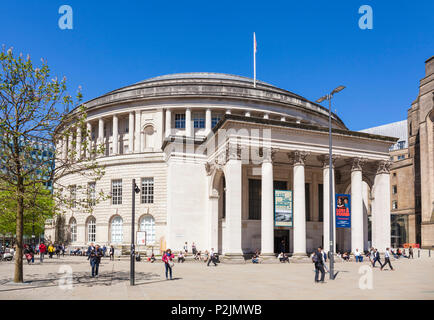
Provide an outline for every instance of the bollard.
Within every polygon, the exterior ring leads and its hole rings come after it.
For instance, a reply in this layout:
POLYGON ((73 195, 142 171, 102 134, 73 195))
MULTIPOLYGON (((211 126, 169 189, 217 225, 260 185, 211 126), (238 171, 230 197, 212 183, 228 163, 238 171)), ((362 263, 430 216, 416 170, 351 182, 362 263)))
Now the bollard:
POLYGON ((420 258, 420 249, 418 249, 418 258, 420 258))
POLYGON ((429 257, 431 257, 431 249, 429 249, 429 257))

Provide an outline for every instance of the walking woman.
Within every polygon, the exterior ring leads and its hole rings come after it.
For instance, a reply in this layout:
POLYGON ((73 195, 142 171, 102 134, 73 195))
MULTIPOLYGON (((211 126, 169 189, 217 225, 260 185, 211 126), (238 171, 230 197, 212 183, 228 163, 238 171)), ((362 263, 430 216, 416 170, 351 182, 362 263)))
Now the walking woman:
POLYGON ((165 268, 166 280, 168 280, 168 273, 170 273, 170 280, 172 280, 172 269, 174 265, 174 263, 172 260, 174 257, 174 255, 172 254, 170 249, 167 249, 162 258, 163 261, 165 265, 165 268))
POLYGON ((113 260, 114 262, 114 248, 112 244, 110 247, 109 256, 110 256, 110 260, 113 260))

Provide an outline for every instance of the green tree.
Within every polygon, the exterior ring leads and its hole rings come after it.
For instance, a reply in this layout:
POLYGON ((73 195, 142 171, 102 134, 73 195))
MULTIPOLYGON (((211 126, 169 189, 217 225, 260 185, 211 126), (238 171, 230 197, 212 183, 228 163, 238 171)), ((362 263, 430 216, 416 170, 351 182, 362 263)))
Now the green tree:
POLYGON ((85 210, 92 210, 94 204, 104 197, 103 192, 99 193, 100 199, 89 201, 88 196, 81 199, 72 198, 68 191, 68 186, 61 185, 62 177, 73 173, 83 175, 90 181, 99 181, 104 173, 104 168, 97 164, 96 158, 104 153, 103 145, 89 147, 91 133, 87 131, 86 123, 87 115, 85 106, 80 104, 82 96, 79 89, 75 98, 68 94, 65 76, 60 81, 57 77, 51 78, 48 64, 42 58, 40 66, 35 66, 28 55, 25 59, 22 54, 15 55, 12 48, 6 50, 4 45, 0 55, 0 189, 13 199, 8 205, 15 213, 16 254, 14 278, 14 282, 23 282, 23 239, 26 217, 31 216, 32 210, 27 206, 32 200, 39 205, 48 205, 50 201, 46 201, 44 188, 37 187, 52 181, 54 191, 52 195, 54 214, 61 214, 71 207, 81 207, 85 210), (77 142, 73 138, 80 132, 81 138, 80 148, 77 148, 77 142), (55 147, 59 152, 46 152, 55 147), (74 110, 70 111, 75 104, 74 110))

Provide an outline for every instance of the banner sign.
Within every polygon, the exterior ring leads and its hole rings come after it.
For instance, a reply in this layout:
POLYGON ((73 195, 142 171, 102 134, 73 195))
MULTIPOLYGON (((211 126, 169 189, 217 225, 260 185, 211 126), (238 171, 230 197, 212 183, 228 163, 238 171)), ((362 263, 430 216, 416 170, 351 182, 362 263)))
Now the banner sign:
POLYGON ((137 231, 136 234, 137 244, 140 245, 146 245, 146 232, 144 231, 137 231))
POLYGON ((293 227, 293 198, 291 190, 274 190, 274 218, 276 227, 293 227))
POLYGON ((336 194, 336 209, 335 213, 336 219, 336 228, 351 228, 351 196, 348 194, 336 194))

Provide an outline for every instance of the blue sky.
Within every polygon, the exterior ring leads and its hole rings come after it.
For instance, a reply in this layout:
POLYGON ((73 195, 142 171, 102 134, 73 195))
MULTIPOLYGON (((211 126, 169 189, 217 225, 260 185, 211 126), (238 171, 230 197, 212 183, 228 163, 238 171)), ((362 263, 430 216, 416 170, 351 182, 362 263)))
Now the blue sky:
POLYGON ((405 119, 408 109, 417 96, 419 80, 424 77, 424 61, 434 54, 434 1, 289 1, 103 1, 51 0, 47 1, 10 1, 2 3, 0 14, 1 43, 19 52, 29 53, 36 62, 42 57, 47 58, 54 75, 67 76, 69 89, 73 92, 80 84, 83 88, 84 99, 88 100, 115 89, 150 77, 171 73, 209 71, 253 77, 252 46, 252 32, 256 32, 258 46, 257 59, 257 79, 264 81, 314 100, 341 84, 348 87, 335 96, 333 108, 350 129, 357 130, 405 119), (58 26, 59 6, 69 4, 73 10, 73 30, 61 30, 58 26), (370 5, 373 10, 373 30, 361 30, 358 25, 360 5, 370 5))

